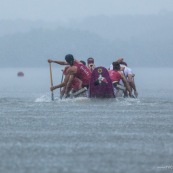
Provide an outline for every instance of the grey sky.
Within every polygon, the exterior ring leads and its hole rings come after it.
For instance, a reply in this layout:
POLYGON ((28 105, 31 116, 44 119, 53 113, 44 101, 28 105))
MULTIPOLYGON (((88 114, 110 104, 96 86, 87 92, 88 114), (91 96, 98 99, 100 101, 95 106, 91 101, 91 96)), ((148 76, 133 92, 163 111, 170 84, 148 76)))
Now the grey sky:
POLYGON ((113 15, 144 14, 156 14, 160 13, 173 12, 173 0, 0 0, 0 19, 24 19, 37 20, 56 21, 58 20, 63 21, 67 21, 70 19, 81 19, 88 16, 99 15, 106 15, 110 16, 113 15))

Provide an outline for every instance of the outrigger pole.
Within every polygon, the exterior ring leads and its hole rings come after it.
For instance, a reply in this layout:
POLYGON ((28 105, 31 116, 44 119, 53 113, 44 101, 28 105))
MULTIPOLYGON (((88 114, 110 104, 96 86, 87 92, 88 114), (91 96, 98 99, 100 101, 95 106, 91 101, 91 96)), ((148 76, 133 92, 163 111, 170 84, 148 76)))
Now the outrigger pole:
MULTIPOLYGON (((49 63, 50 73, 50 79, 51 87, 53 87, 52 71, 51 64, 52 63, 49 63)), ((52 90, 51 92, 51 98, 53 102, 54 100, 54 94, 52 90)))

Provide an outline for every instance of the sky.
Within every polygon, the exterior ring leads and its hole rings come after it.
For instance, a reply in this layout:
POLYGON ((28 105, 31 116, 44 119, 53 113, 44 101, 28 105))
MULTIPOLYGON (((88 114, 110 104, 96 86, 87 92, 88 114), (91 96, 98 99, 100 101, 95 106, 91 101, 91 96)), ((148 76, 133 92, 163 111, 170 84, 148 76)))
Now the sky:
POLYGON ((80 20, 86 17, 91 16, 104 15, 108 16, 117 15, 126 15, 147 14, 151 14, 166 13, 173 12, 173 0, 0 0, 0 20, 12 20, 19 19, 51 21, 68 21, 72 19, 80 20))

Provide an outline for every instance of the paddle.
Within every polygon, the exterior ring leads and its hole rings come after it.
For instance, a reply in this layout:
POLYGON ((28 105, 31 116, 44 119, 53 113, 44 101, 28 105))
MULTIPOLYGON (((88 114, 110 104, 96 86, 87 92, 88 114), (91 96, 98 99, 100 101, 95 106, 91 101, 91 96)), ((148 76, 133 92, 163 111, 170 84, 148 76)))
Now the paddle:
MULTIPOLYGON (((50 71, 50 77, 51 87, 53 87, 53 85, 52 72, 51 63, 49 63, 50 71)), ((52 90, 51 92, 51 98, 53 102, 54 100, 54 94, 52 90)))
MULTIPOLYGON (((61 70, 62 72, 61 83, 63 82, 63 76, 64 78, 63 70, 61 70)), ((61 93, 62 87, 60 87, 60 95, 61 93)))

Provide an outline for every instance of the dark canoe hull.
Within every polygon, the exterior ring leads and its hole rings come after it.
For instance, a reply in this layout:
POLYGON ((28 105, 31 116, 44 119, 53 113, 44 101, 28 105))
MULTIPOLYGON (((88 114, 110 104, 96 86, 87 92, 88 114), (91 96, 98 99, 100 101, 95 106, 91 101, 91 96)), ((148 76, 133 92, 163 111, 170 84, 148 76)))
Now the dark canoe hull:
POLYGON ((100 66, 100 67, 95 68, 92 73, 91 76, 91 78, 89 88, 89 97, 92 98, 115 98, 114 91, 111 79, 110 79, 108 71, 105 67, 100 66))

